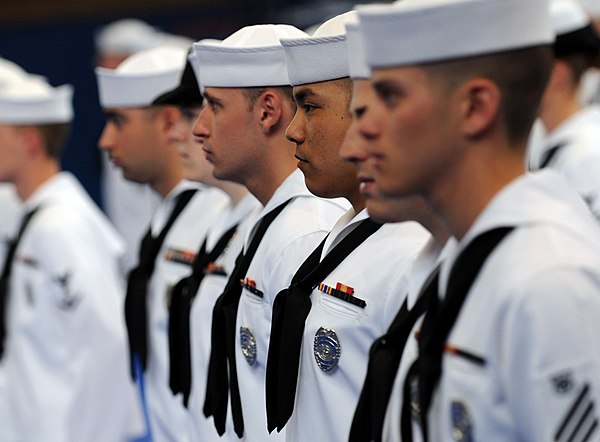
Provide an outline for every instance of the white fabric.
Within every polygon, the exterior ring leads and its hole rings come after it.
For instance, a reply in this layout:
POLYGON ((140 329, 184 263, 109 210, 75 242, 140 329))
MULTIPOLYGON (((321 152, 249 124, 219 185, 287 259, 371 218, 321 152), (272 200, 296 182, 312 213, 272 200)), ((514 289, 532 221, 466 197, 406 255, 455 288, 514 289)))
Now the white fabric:
POLYGON ((371 74, 370 68, 366 62, 366 57, 363 40, 360 33, 360 26, 356 23, 348 23, 346 26, 348 74, 353 79, 366 79, 370 78, 371 74))
POLYGON ((158 30, 142 20, 128 18, 115 21, 104 26, 95 36, 95 43, 98 52, 105 54, 129 55, 159 46, 161 41, 161 34, 158 30))
POLYGON ((105 108, 132 107, 143 107, 151 105, 157 97, 179 85, 180 80, 187 58, 187 49, 175 46, 162 46, 139 52, 129 57, 115 69, 99 67, 95 70, 98 83, 100 105, 105 108))
MULTIPOLYGON (((583 386, 589 383, 590 393, 583 401, 598 404, 600 397, 600 355, 597 349, 600 327, 597 319, 600 314, 600 230, 583 203, 571 193, 565 180, 555 171, 546 171, 517 179, 496 195, 443 265, 440 283, 443 292, 449 270, 458 254, 478 234, 503 225, 517 226, 490 255, 473 285, 448 340, 448 344, 484 358, 484 366, 447 352, 442 359, 443 370, 428 419, 431 440, 452 440, 453 419, 451 412, 452 403, 458 404, 467 412, 473 440, 498 441, 531 441, 554 440, 583 386)), ((408 346, 401 362, 400 372, 414 357, 408 346)), ((590 414, 598 417, 597 404, 590 414)), ((591 440, 600 440, 597 429, 591 440)), ((412 334, 410 342, 414 352, 415 340, 412 334)), ((395 415, 389 420, 400 422, 395 415)))
MULTIPOLYGON (((149 282, 148 297, 149 339, 149 358, 145 378, 146 394, 151 427, 154 439, 158 441, 173 441, 184 442, 190 440, 186 427, 187 421, 186 410, 183 406, 180 398, 173 396, 169 387, 168 320, 168 310, 170 291, 176 283, 191 273, 190 263, 185 263, 168 260, 168 251, 178 251, 183 252, 191 257, 195 255, 211 227, 228 205, 228 197, 218 189, 201 186, 169 230, 156 260, 154 272, 149 282)), ((160 204, 151 222, 152 235, 158 235, 167 221, 175 204, 177 196, 183 191, 196 185, 183 180, 179 185, 174 188, 160 204)))
POLYGON ((28 76, 27 72, 15 63, 9 60, 0 57, 0 90, 11 84, 12 82, 19 81, 24 77, 28 76))
POLYGON ((403 0, 390 5, 366 5, 357 7, 361 30, 365 43, 368 64, 372 67, 402 66, 462 58, 551 43, 555 37, 550 25, 548 0, 443 0, 403 0))
POLYGON ((246 234, 251 226, 255 223, 258 212, 263 208, 253 195, 249 194, 231 210, 223 214, 223 221, 219 220, 209 234, 208 241, 208 250, 211 250, 215 242, 213 238, 219 236, 235 224, 239 223, 236 234, 224 252, 215 262, 215 268, 205 276, 200 286, 191 308, 190 319, 190 330, 192 369, 192 386, 188 409, 190 437, 190 441, 201 441, 234 440, 238 437, 234 434, 231 419, 226 421, 226 433, 221 440, 216 430, 212 419, 205 418, 203 411, 206 389, 206 383, 211 346, 212 315, 215 302, 222 292, 235 265, 235 261, 242 249, 246 234))
MULTIPOLYGON (((312 307, 306 321, 302 345, 296 399, 294 411, 286 429, 286 442, 318 441, 347 441, 355 409, 366 373, 370 347, 375 339, 384 334, 406 296, 408 276, 413 260, 430 236, 422 226, 414 221, 384 225, 344 259, 344 261, 321 282, 335 289, 337 282, 354 288, 354 296, 366 301, 366 306, 361 308, 324 293, 317 288, 311 294, 312 307), (338 365, 329 372, 321 371, 315 360, 313 341, 320 327, 335 330, 341 350, 338 365)), ((341 219, 344 229, 335 236, 342 237, 356 228, 361 221, 366 218, 366 210, 351 219, 341 219)), ((325 255, 335 246, 335 242, 325 250, 325 255)))
MULTIPOLYGON (((269 435, 267 431, 264 390, 265 386, 265 369, 271 325, 272 304, 279 291, 289 286, 292 277, 300 265, 316 247, 339 218, 350 207, 345 200, 326 200, 315 197, 307 190, 302 172, 296 169, 280 186, 258 216, 256 223, 265 215, 285 201, 292 198, 291 202, 285 207, 268 229, 249 268, 246 276, 256 282, 256 288, 264 293, 263 299, 243 288, 239 305, 236 324, 236 362, 244 421, 244 441, 264 442, 274 440, 284 440, 284 432, 269 435), (241 350, 239 333, 240 327, 248 327, 255 337, 257 346, 257 357, 253 367, 247 363, 241 350)), ((245 243, 245 249, 254 233, 254 227, 247 236, 245 243)))
POLYGON ((71 85, 65 85, 54 88, 42 77, 27 74, 18 80, 7 81, 0 89, 0 123, 7 124, 39 124, 62 123, 70 122, 73 117, 72 99, 73 89, 71 85))
POLYGON ((349 76, 348 53, 345 24, 357 21, 356 11, 349 11, 331 19, 320 25, 311 37, 306 33, 303 37, 279 39, 285 51, 287 63, 287 69, 290 82, 293 86, 342 78, 349 76))
POLYGON ((591 16, 595 18, 600 18, 600 3, 596 0, 579 0, 580 2, 588 13, 591 16))
POLYGON ((564 145, 562 146, 547 166, 560 172, 566 177, 569 183, 586 202, 596 217, 600 220, 600 109, 594 106, 590 106, 581 110, 545 136, 537 147, 532 145, 530 161, 533 170, 537 170, 547 154, 548 150, 560 143, 564 145))
POLYGON ((2 182, 0 185, 0 241, 8 236, 13 236, 17 227, 19 220, 20 205, 21 203, 16 192, 14 185, 2 182))
POLYGON ((119 259, 123 250, 122 241, 77 181, 71 174, 63 172, 44 183, 23 205, 24 213, 36 207, 41 207, 29 223, 16 252, 10 284, 10 297, 8 306, 6 350, 0 366, 0 388, 0 441, 49 441, 94 440, 127 441, 136 423, 141 430, 141 420, 136 420, 136 393, 128 374, 127 342, 123 310, 124 281, 119 268, 119 259))
POLYGON ((583 8, 578 2, 577 0, 551 0, 550 7, 550 16, 553 30, 557 36, 565 34, 584 28, 590 24, 590 19, 583 8))
POLYGON ((304 32, 290 25, 256 25, 245 27, 237 31, 221 42, 209 41, 201 41, 193 44, 193 48, 197 58, 196 72, 202 72, 199 79, 201 88, 208 87, 251 87, 289 85, 285 54, 279 40, 281 38, 293 38, 306 36, 304 32))

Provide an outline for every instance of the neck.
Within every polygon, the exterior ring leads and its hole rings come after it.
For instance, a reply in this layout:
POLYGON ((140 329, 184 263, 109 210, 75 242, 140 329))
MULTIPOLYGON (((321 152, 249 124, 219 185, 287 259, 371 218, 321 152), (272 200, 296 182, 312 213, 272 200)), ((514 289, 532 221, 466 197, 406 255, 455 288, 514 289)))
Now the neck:
POLYGON ((259 201, 263 206, 267 204, 275 192, 281 185, 296 169, 296 164, 292 162, 288 163, 284 162, 272 162, 271 164, 264 162, 260 169, 261 173, 253 177, 249 177, 245 184, 247 188, 259 201))
POLYGON ((553 99, 549 99, 550 102, 545 104, 540 112, 540 117, 547 131, 551 132, 571 117, 582 109, 582 107, 576 93, 565 93, 557 96, 553 99))
POLYGON ((30 167, 14 182, 17 193, 19 197, 22 201, 26 201, 33 193, 47 181, 60 172, 60 168, 58 162, 53 159, 44 159, 35 164, 30 167))
POLYGON ((216 186, 222 190, 229 196, 232 206, 235 206, 248 194, 248 190, 242 185, 229 181, 222 181, 216 186))
MULTIPOLYGON (((445 181, 436 187, 436 190, 424 196, 441 219, 441 223, 438 227, 447 228, 446 236, 451 235, 459 240, 464 236, 481 213, 498 192, 512 181, 524 173, 523 157, 524 147, 504 145, 502 149, 487 149, 483 146, 473 146, 471 152, 449 176, 444 177, 445 181)), ((434 235, 440 234, 443 239, 444 234, 435 232, 434 235)))

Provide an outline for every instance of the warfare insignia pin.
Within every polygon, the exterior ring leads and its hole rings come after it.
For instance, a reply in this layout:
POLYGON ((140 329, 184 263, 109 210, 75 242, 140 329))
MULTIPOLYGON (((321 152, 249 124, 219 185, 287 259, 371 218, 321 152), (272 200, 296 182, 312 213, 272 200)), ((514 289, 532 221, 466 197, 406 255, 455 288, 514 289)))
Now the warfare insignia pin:
POLYGON ((250 329, 246 327, 240 327, 240 339, 241 349, 244 356, 248 364, 251 366, 255 365, 257 354, 257 346, 256 341, 250 329))
POLYGON ((314 356, 317 364, 322 371, 329 372, 335 368, 339 361, 341 353, 341 346, 337 335, 334 330, 320 327, 317 331, 314 338, 314 356))
POLYGON ((410 392, 410 405, 411 417, 414 421, 419 422, 421 414, 419 397, 418 390, 418 377, 413 375, 409 380, 410 392))
POLYGON ((458 401, 453 401, 451 404, 452 436, 455 441, 466 442, 473 442, 474 440, 472 428, 472 419, 466 406, 462 403, 458 401))

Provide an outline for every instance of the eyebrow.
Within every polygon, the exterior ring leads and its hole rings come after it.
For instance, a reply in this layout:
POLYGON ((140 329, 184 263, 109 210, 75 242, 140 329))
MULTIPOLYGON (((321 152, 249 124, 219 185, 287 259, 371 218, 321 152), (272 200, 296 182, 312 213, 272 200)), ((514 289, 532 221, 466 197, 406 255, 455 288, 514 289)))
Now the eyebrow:
POLYGON ((126 117, 120 112, 113 110, 106 110, 108 111, 104 111, 104 115, 107 120, 116 119, 114 118, 120 117, 122 118, 126 117))
POLYGON ((217 98, 213 96, 209 93, 208 92, 204 92, 203 96, 204 94, 205 99, 216 103, 221 103, 221 101, 217 98))
POLYGON ((315 93, 312 89, 308 88, 302 88, 301 90, 295 93, 294 94, 294 98, 296 102, 298 105, 302 105, 309 97, 313 97, 317 95, 315 93))

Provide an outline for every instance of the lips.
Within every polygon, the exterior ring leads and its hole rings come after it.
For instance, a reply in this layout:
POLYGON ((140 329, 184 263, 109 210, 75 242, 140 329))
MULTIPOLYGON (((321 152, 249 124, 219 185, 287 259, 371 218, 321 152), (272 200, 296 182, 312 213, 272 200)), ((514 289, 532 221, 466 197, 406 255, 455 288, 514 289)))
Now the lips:
POLYGON ((304 158, 303 157, 296 153, 295 155, 294 155, 297 160, 302 161, 300 162, 308 163, 308 161, 304 158))

